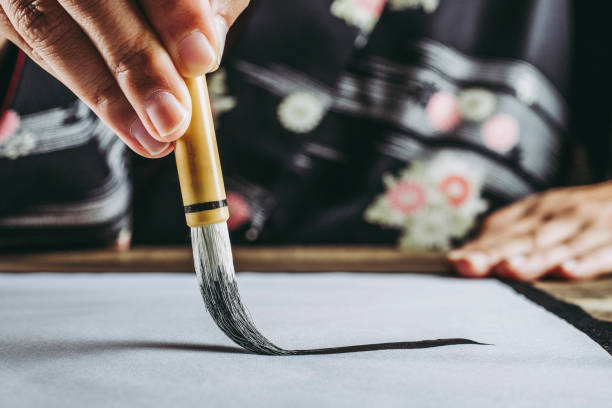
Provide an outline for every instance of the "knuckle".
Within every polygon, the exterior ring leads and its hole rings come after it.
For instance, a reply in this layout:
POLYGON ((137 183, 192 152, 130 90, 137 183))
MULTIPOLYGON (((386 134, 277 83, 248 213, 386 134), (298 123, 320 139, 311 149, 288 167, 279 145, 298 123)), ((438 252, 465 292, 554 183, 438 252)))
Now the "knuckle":
POLYGON ((485 231, 488 230, 493 229, 499 224, 498 220, 500 219, 494 215, 496 214, 493 214, 483 220, 481 230, 485 231))
POLYGON ((114 101, 114 91, 116 87, 116 83, 112 81, 105 80, 101 79, 103 80, 93 81, 91 97, 91 104, 93 109, 97 112, 103 112, 109 109, 112 105, 114 101))
POLYGON ((564 208, 560 206, 561 210, 559 211, 559 215, 564 215, 568 217, 577 217, 577 216, 581 217, 581 216, 589 214, 589 212, 584 210, 586 209, 581 205, 577 203, 571 202, 572 203, 568 203, 564 208))
POLYGON ((182 36, 194 30, 202 31, 205 30, 207 23, 205 14, 199 5, 190 4, 188 1, 186 6, 181 0, 156 0, 154 6, 148 7, 155 7, 156 11, 151 11, 153 25, 162 38, 167 38, 175 40, 180 40, 182 36))
POLYGON ((11 23, 7 16, 3 11, 2 7, 2 3, 0 3, 0 26, 2 29, 2 33, 6 35, 7 30, 8 32, 12 31, 14 31, 10 29, 13 28, 11 23))
POLYGON ((30 44, 34 48, 47 48, 51 47, 63 38, 68 30, 63 23, 55 8, 51 6, 48 1, 36 0, 14 0, 9 3, 9 12, 14 16, 15 28, 30 44))
POLYGON ((183 13, 180 17, 181 22, 180 26, 186 28, 184 27, 190 28, 201 27, 203 24, 203 16, 199 13, 194 10, 190 10, 183 13))
POLYGON ((186 33, 191 32, 194 30, 202 31, 206 25, 206 22, 203 15, 198 10, 192 9, 186 9, 173 15, 165 21, 158 21, 156 25, 163 38, 163 34, 171 38, 177 39, 186 33))
POLYGON ((8 2, 6 9, 7 12, 14 17, 15 24, 16 28, 25 30, 38 27, 42 21, 46 20, 39 1, 33 0, 13 0, 8 2))
POLYGON ((146 45, 140 45, 136 43, 125 42, 115 48, 109 62, 108 63, 111 73, 117 78, 133 72, 148 72, 150 71, 149 67, 153 66, 156 60, 156 56, 152 49, 146 45))
POLYGON ((34 48, 32 48, 31 47, 29 56, 33 61, 42 66, 46 65, 45 59, 43 55, 41 55, 40 51, 34 48))
POLYGON ((89 16, 98 15, 101 11, 100 4, 100 0, 64 0, 63 4, 64 4, 68 7, 78 9, 82 15, 89 16))
POLYGON ((499 210, 495 211, 484 218, 482 224, 484 228, 492 228, 501 226, 506 223, 507 215, 511 209, 510 207, 506 207, 499 210))

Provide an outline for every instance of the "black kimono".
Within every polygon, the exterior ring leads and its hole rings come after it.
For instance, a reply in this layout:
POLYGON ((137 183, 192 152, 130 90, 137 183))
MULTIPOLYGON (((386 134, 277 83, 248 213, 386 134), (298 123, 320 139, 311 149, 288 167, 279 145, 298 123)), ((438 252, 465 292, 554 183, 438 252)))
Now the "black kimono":
MULTIPOLYGON (((612 30, 605 20, 610 5, 561 0, 526 0, 507 2, 491 0, 338 0, 286 1, 255 0, 231 31, 222 69, 208 77, 231 214, 229 224, 234 242, 273 243, 395 243, 404 248, 446 249, 468 237, 481 217, 493 209, 548 187, 607 179, 612 99, 612 48, 607 44, 612 30), (586 157, 587 165, 572 166, 575 157, 586 157)), ((118 243, 124 247, 133 233, 133 243, 179 243, 187 240, 173 157, 152 161, 123 153, 124 148, 106 139, 104 127, 70 94, 28 60, 26 66, 9 102, 5 101, 3 117, 17 114, 24 126, 13 129, 12 137, 0 135, 0 177, 4 194, 0 199, 0 246, 29 246, 50 241, 66 246, 118 243), (17 153, 3 153, 11 141, 28 132, 34 140, 47 138, 45 128, 33 130, 28 120, 58 107, 67 126, 82 121, 83 143, 43 151, 24 148, 17 153), (68 222, 55 216, 67 208, 81 208, 84 202, 97 202, 107 215, 75 218, 68 222), (37 104, 45 88, 51 88, 50 105, 37 104), (14 223, 35 214, 50 222, 14 223), (115 192, 112 200, 101 192, 125 188, 127 195, 115 192), (23 188, 35 184, 46 188, 23 188)), ((14 72, 19 53, 3 62, 3 72, 14 72)), ((49 120, 50 132, 62 132, 49 120)), ((3 92, 10 96, 10 83, 3 92)))

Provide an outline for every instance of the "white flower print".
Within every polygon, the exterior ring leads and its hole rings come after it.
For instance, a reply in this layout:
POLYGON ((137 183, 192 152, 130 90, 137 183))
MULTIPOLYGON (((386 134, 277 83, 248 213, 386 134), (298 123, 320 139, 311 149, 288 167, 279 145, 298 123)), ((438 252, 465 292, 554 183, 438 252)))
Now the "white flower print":
POLYGON ((335 16, 343 20, 348 24, 353 25, 359 28, 361 32, 366 34, 370 33, 378 20, 384 6, 386 0, 335 0, 330 7, 330 12, 335 16))
POLYGON ((224 69, 220 69, 215 72, 207 76, 208 89, 212 104, 215 116, 217 116, 225 112, 232 110, 237 104, 235 97, 228 95, 228 90, 226 82, 227 75, 224 69))
POLYGON ((323 118, 325 111, 325 106, 323 101, 312 92, 304 91, 297 91, 286 96, 281 102, 278 107, 277 112, 279 120, 286 129, 295 133, 307 133, 316 128, 323 118))
POLYGON ((484 182, 482 172, 468 165, 461 157, 448 153, 441 153, 428 162, 418 161, 399 172, 397 177, 387 174, 383 176, 383 183, 387 191, 377 197, 364 213, 366 221, 388 227, 402 230, 398 244, 401 248, 422 249, 449 249, 452 239, 463 237, 473 227, 476 216, 487 209, 487 203, 480 197, 484 182))
POLYGON ((401 11, 407 9, 417 9, 422 7, 423 11, 427 13, 432 13, 437 10, 439 4, 439 0, 389 0, 389 8, 394 11, 401 11))
POLYGON ((451 236, 448 230, 448 220, 450 213, 436 211, 432 209, 427 209, 414 218, 410 226, 400 238, 400 247, 407 247, 429 249, 449 249, 451 236))
POLYGON ((497 103, 495 95, 491 92, 485 89, 479 88, 472 88, 461 91, 458 97, 461 114, 462 118, 471 121, 479 122, 483 121, 492 115, 496 108, 497 103))
POLYGON ((0 144, 0 158, 5 157, 9 159, 16 159, 20 157, 25 156, 32 152, 36 146, 36 139, 31 133, 23 130, 18 130, 15 134, 0 144))
POLYGON ((533 104, 536 100, 538 96, 539 90, 538 86, 534 78, 528 75, 522 77, 517 81, 516 86, 516 94, 519 100, 528 105, 533 104))
POLYGON ((131 245, 132 239, 132 231, 130 227, 122 227, 115 239, 114 246, 116 250, 123 251, 129 250, 131 245))
POLYGON ((422 0, 422 4, 423 10, 427 13, 433 13, 438 8, 439 4, 439 0, 422 0))

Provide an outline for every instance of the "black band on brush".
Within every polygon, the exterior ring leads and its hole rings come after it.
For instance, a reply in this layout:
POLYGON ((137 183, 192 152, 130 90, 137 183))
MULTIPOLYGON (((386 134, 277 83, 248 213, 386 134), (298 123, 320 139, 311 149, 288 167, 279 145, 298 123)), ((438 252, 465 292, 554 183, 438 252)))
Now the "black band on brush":
POLYGON ((208 210, 212 210, 228 206, 227 205, 227 199, 222 199, 224 200, 206 202, 200 203, 184 206, 185 213, 194 213, 208 210))

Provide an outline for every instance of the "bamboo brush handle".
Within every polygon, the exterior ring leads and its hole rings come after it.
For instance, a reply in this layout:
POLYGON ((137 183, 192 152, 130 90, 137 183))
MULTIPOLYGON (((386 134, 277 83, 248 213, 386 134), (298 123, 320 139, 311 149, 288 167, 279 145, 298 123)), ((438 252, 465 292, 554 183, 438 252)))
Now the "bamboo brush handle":
POLYGON ((175 155, 181 191, 187 223, 190 227, 198 227, 227 221, 229 214, 219 157, 210 103, 205 77, 185 78, 192 102, 192 116, 190 125, 185 135, 175 142, 175 155))

